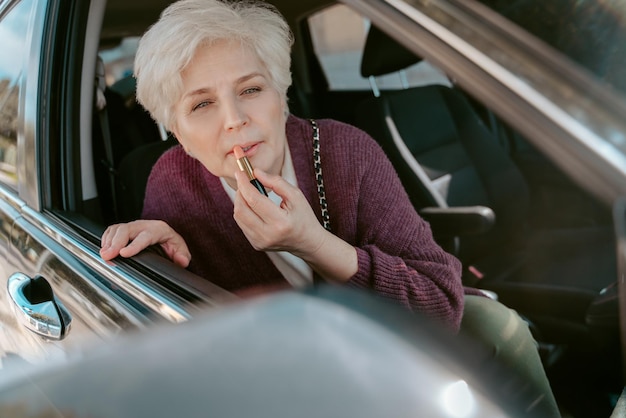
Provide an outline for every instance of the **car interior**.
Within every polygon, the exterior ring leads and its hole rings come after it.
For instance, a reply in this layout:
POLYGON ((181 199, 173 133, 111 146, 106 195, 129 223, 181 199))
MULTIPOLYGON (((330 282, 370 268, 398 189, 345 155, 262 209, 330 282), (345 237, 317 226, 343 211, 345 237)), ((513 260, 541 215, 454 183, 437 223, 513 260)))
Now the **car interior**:
MULTIPOLYGON (((492 210, 481 223, 487 230, 464 235, 462 231, 443 231, 444 236, 460 236, 452 250, 465 263, 466 283, 495 291, 506 304, 524 313, 552 336, 559 335, 565 342, 570 337, 576 338, 577 330, 592 312, 584 313, 600 293, 614 283, 616 275, 615 242, 611 225, 589 224, 584 219, 548 228, 532 226, 529 215, 530 187, 523 173, 475 108, 458 88, 439 85, 429 85, 394 91, 382 92, 357 107, 356 123, 380 142, 397 169, 418 211, 433 207, 486 207, 492 210), (552 303, 555 295, 559 295, 559 307, 552 303), (548 317, 553 323, 542 323, 548 317)), ((367 36, 361 70, 364 77, 377 76, 400 71, 420 59, 372 26, 367 36)), ((450 226, 446 224, 433 226, 436 235, 438 226, 442 229, 450 226)), ((428 211, 422 214, 428 219, 434 214, 428 211)), ((444 219, 448 215, 438 212, 444 219)))
MULTIPOLYGON (((297 38, 293 53, 293 85, 288 94, 291 113, 304 118, 331 118, 354 124, 369 133, 381 146, 392 161, 416 210, 431 224, 436 241, 463 262, 465 284, 494 292, 501 301, 518 312, 527 320, 536 339, 558 400, 581 411, 605 407, 607 411, 622 386, 618 370, 619 350, 615 241, 610 210, 574 183, 518 133, 444 76, 440 82, 392 88, 376 82, 385 77, 402 78, 406 69, 424 61, 373 25, 364 25, 358 75, 370 88, 333 89, 315 46, 312 16, 337 6, 331 1, 273 1, 286 16, 297 38)), ((152 166, 163 152, 177 143, 174 137, 155 124, 145 110, 135 101, 132 73, 132 46, 167 4, 168 0, 134 1, 111 0, 83 11, 89 21, 82 60, 83 81, 80 94, 81 105, 93 110, 82 122, 80 141, 73 150, 90 169, 80 173, 81 192, 75 195, 73 223, 96 241, 107 225, 139 218, 146 184, 152 166)))

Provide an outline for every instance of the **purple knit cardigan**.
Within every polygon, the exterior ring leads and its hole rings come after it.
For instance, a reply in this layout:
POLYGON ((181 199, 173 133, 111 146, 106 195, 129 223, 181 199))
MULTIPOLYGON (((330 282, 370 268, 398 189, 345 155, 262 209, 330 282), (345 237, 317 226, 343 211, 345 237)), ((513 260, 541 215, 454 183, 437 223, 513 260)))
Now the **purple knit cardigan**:
MULTIPOLYGON (((355 127, 332 120, 319 120, 322 165, 331 225, 334 234, 356 247, 358 256, 358 272, 347 282, 349 286, 370 289, 415 311, 443 321, 457 330, 462 316, 464 291, 461 282, 461 266, 458 260, 444 251, 434 242, 429 225, 416 213, 390 162, 372 138, 355 127)), ((233 219, 233 205, 217 177, 211 174, 196 160, 188 156, 179 145, 164 154, 154 166, 147 185, 142 218, 163 220, 184 237, 192 255, 189 270, 228 290, 235 291, 254 286, 273 285, 285 281, 265 253, 253 249, 233 219)), ((290 116, 286 125, 287 138, 299 186, 317 215, 321 219, 313 165, 312 128, 309 121, 290 116)))

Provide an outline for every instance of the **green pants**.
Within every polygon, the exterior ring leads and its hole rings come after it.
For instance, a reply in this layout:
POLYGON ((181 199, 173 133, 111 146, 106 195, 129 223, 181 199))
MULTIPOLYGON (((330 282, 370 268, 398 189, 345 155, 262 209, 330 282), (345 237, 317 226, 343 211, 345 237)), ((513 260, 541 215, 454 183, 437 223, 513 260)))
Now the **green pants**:
POLYGON ((520 381, 530 385, 532 392, 537 394, 536 400, 530 403, 529 408, 532 416, 545 417, 560 417, 557 405, 539 355, 536 344, 529 330, 527 323, 523 321, 515 311, 496 301, 485 297, 468 295, 465 299, 465 306, 460 333, 477 341, 493 354, 493 358, 497 360, 512 373, 520 377, 520 381))

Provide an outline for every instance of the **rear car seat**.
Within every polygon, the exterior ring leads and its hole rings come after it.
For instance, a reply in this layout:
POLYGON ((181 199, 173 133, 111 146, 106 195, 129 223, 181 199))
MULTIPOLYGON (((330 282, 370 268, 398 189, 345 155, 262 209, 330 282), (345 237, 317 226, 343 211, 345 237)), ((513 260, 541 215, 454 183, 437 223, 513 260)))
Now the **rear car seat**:
MULTIPOLYGON (((134 101, 134 86, 131 90, 130 97, 125 96, 118 91, 106 85, 104 78, 104 66, 102 59, 98 57, 97 73, 95 78, 96 100, 94 104, 93 132, 92 136, 93 144, 92 148, 93 162, 95 168, 96 185, 100 202, 103 223, 108 224, 124 220, 129 212, 128 204, 132 205, 133 201, 126 195, 119 192, 120 170, 121 164, 132 151, 148 144, 159 143, 163 142, 158 127, 142 106, 134 101)), ((134 85, 134 78, 130 75, 124 83, 134 85)))
POLYGON ((177 140, 171 134, 166 141, 161 141, 155 142, 141 146, 129 153, 121 162, 117 171, 117 180, 116 184, 117 200, 124 203, 119 206, 118 219, 121 222, 131 221, 140 218, 144 199, 147 182, 152 168, 161 155, 170 148, 178 144, 177 140))

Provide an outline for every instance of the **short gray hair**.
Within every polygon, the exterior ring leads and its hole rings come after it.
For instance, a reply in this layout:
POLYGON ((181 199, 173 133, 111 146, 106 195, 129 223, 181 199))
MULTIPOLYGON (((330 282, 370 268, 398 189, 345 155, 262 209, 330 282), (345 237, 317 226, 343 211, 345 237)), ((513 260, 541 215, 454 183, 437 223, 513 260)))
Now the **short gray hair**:
POLYGON ((286 21, 273 5, 256 1, 180 0, 167 7, 162 13, 159 19, 141 38, 135 59, 134 71, 137 82, 137 99, 150 113, 157 123, 163 124, 170 131, 175 123, 173 108, 182 95, 182 82, 181 73, 191 60, 199 47, 220 40, 236 40, 255 51, 261 61, 269 72, 271 85, 281 94, 286 106, 287 100, 287 90, 291 84, 290 57, 293 35, 286 21))

